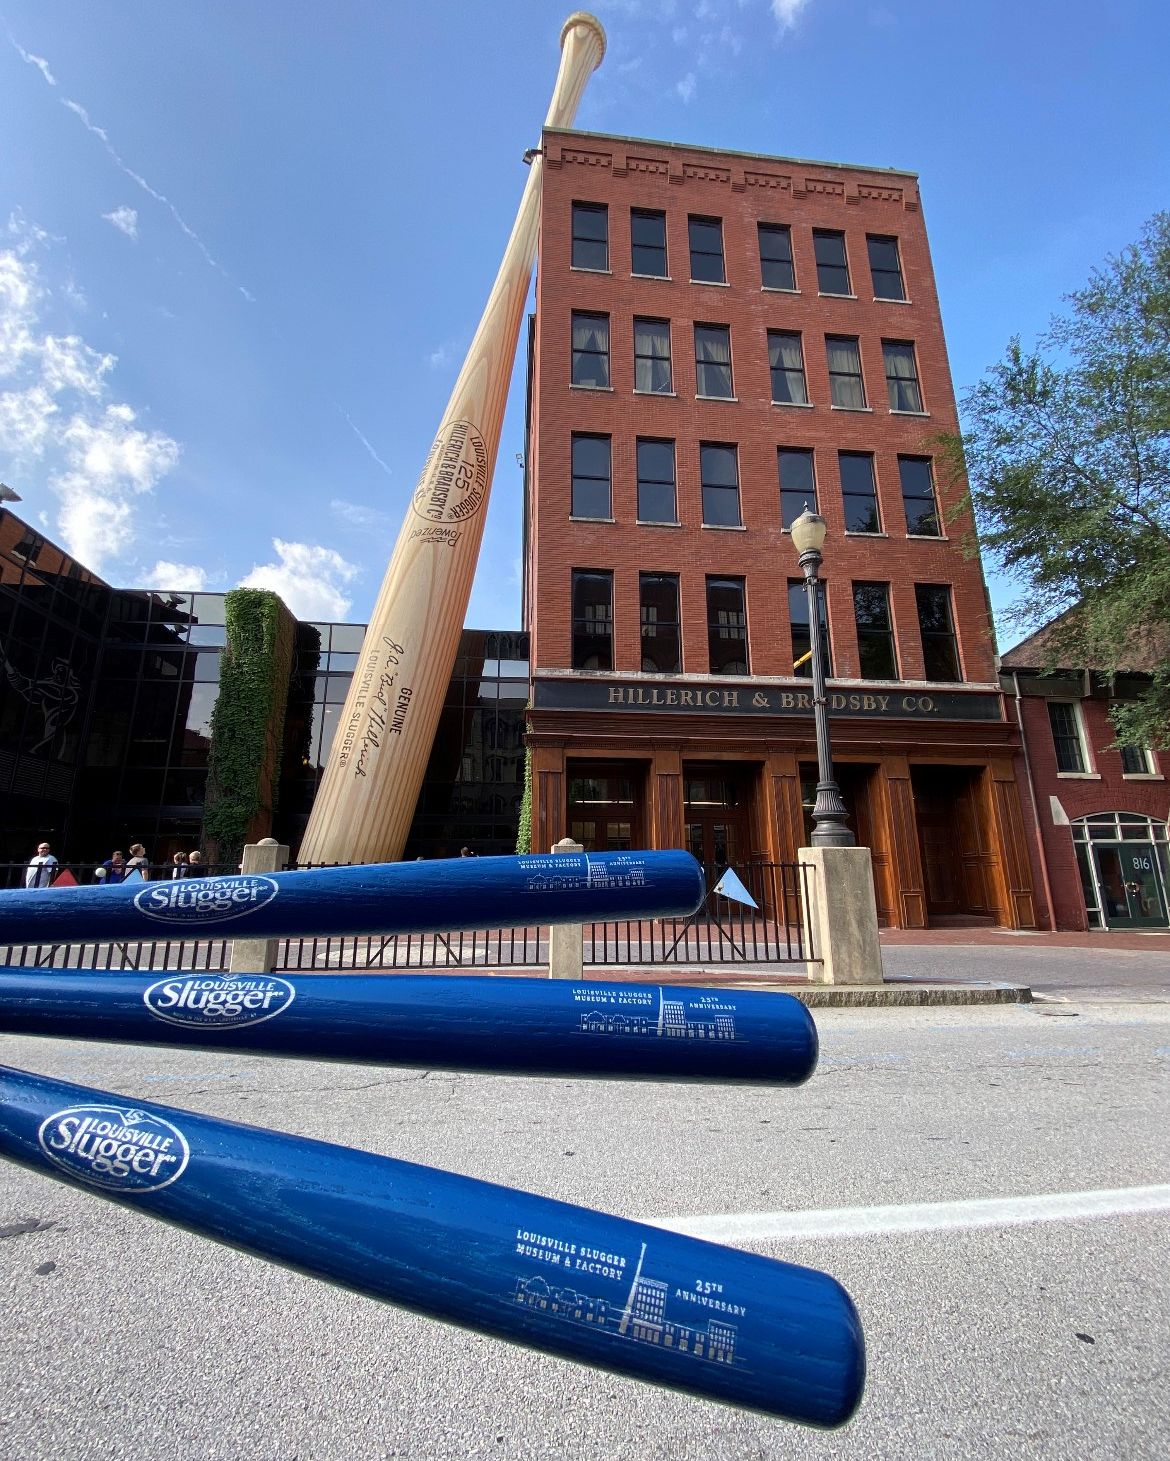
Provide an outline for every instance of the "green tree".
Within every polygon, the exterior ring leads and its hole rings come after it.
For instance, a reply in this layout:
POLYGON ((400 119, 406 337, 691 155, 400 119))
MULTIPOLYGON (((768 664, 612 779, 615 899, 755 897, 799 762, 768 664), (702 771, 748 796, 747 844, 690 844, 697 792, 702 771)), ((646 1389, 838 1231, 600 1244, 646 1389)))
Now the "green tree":
POLYGON ((983 546, 1024 591, 1011 617, 1027 627, 1064 613, 1050 636, 1052 664, 1109 671, 1150 670, 1153 683, 1141 699, 1114 710, 1119 742, 1170 748, 1170 213, 1159 213, 1146 226, 1140 240, 1093 272, 1085 288, 1067 297, 1068 312, 1054 318, 1032 353, 1013 338, 1005 355, 965 397, 965 435, 944 440, 944 452, 958 473, 965 463, 970 496, 983 546))

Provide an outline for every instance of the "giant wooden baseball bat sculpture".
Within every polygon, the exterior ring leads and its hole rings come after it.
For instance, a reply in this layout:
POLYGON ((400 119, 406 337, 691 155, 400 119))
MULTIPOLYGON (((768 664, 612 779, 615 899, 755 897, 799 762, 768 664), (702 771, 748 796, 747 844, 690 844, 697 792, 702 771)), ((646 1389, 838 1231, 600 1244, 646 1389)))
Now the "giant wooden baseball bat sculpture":
POLYGON ((854 1413, 864 1386, 864 1340, 855 1308, 845 1290, 827 1274, 490 1183, 353 1149, 225 1121, 0 1067, 0 1156, 254 1255, 391 1303, 557 1355, 699 1396, 822 1427, 840 1426, 854 1413))
MULTIPOLYGON (((411 501, 375 606, 300 850, 301 862, 395 860, 402 854, 443 705, 474 578, 514 356, 537 240, 543 159, 535 157, 496 281, 411 501)), ((545 126, 570 126, 587 79, 604 56, 605 32, 593 16, 577 11, 564 23, 561 62, 545 126)))

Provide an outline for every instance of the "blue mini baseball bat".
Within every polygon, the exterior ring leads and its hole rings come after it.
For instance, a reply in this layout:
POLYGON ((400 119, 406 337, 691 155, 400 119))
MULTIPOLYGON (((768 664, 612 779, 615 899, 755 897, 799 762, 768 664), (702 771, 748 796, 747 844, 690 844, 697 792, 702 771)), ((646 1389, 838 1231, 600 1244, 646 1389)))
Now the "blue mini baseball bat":
POLYGON ((493 1184, 327 1143, 237 1124, 0 1067, 0 1156, 262 1258, 436 1318, 669 1388, 821 1427, 839 1426, 854 1414, 864 1385, 864 1342, 858 1316, 846 1291, 826 1274, 493 1184))
POLYGON ((819 1050, 815 1026, 804 1006, 790 995, 770 992, 481 976, 216 974, 193 971, 155 972, 149 976, 81 971, 0 969, 0 1031, 81 1039, 189 1046, 375 1064, 563 1076, 617 1076, 798 1084, 813 1074, 819 1050))
POLYGON ((466 858, 283 872, 122 883, 114 887, 62 888, 0 891, 0 944, 90 942, 108 939, 189 939, 218 935, 247 938, 365 933, 381 934, 540 925, 691 915, 706 896, 702 871, 690 854, 682 851, 466 858))

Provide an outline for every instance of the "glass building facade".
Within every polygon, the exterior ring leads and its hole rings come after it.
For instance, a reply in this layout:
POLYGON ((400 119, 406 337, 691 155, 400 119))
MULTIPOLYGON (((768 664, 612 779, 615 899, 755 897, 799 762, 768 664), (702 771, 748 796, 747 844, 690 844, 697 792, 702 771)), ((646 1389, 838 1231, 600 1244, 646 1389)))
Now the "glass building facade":
MULTIPOLYGON (((41 840, 49 840, 57 857, 81 870, 140 841, 155 865, 200 845, 211 727, 226 636, 223 594, 115 590, 6 510, 0 510, 0 864, 15 865, 0 883, 11 880, 41 840)), ((519 633, 465 630, 405 856, 456 856, 464 845, 481 854, 513 852, 523 790, 525 709, 528 701, 527 637, 519 633)), ((365 625, 300 622, 297 627, 284 730, 282 774, 273 834, 296 854, 365 632, 365 625)))

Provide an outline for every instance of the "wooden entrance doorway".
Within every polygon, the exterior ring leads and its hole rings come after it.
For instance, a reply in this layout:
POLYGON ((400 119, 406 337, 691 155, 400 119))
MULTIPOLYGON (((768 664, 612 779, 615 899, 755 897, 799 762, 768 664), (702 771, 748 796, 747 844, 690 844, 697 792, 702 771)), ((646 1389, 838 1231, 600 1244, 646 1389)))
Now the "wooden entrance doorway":
POLYGON ((699 862, 721 868, 743 866, 749 858, 751 850, 752 773, 739 767, 723 765, 708 766, 690 765, 684 767, 684 818, 686 847, 699 862))
POLYGON ((911 766, 911 779, 928 917, 944 918, 965 915, 987 918, 992 915, 985 879, 986 830, 983 824, 980 768, 956 766, 911 766))

